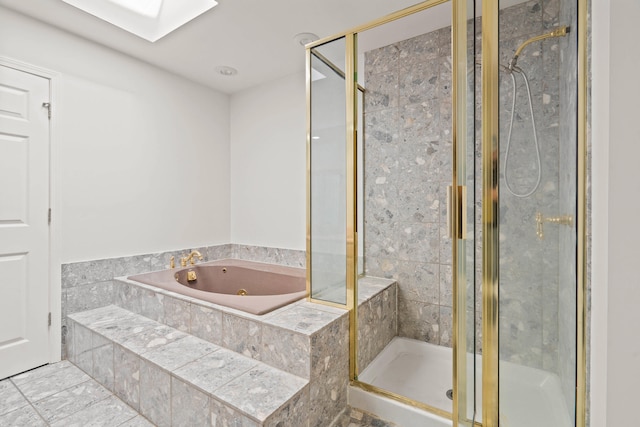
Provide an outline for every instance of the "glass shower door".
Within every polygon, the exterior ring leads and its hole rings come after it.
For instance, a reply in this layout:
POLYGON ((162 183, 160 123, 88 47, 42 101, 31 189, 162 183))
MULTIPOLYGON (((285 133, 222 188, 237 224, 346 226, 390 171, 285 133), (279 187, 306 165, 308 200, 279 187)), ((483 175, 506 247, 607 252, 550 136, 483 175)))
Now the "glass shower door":
POLYGON ((496 256, 498 260, 498 392, 499 422, 501 426, 531 427, 535 426, 568 427, 576 425, 577 307, 577 230, 576 226, 578 193, 577 154, 577 77, 578 27, 577 0, 560 0, 552 7, 542 2, 536 8, 530 3, 507 5, 505 1, 499 1, 498 30, 498 112, 497 187, 499 196, 495 212, 498 216, 499 240, 496 256))
POLYGON ((479 253, 477 247, 480 243, 477 238, 476 191, 478 179, 476 157, 478 140, 476 125, 478 88, 480 68, 476 66, 476 25, 474 0, 455 2, 453 15, 457 25, 453 25, 453 48, 459 61, 454 74, 454 103, 456 107, 454 126, 454 147, 453 183, 448 194, 453 250, 453 294, 455 335, 454 340, 454 426, 472 426, 481 419, 481 391, 482 375, 480 368, 481 349, 479 327, 481 319, 480 292, 477 257, 479 253))

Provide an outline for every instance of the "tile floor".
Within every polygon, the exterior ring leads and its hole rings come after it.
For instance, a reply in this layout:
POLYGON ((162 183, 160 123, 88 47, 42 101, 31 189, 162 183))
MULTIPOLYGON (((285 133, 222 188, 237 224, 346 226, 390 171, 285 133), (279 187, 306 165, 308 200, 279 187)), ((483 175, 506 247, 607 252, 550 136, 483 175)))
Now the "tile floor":
MULTIPOLYGON (((0 426, 15 427, 152 427, 154 425, 70 362, 63 361, 58 363, 47 365, 7 379, 0 381, 0 426)), ((395 427, 395 425, 353 408, 347 408, 334 425, 336 427, 395 427)))
POLYGON ((7 379, 0 381, 0 426, 23 427, 39 427, 43 426, 62 427, 116 426, 137 427, 154 426, 150 422, 74 365, 66 360, 58 363, 47 365, 7 379))

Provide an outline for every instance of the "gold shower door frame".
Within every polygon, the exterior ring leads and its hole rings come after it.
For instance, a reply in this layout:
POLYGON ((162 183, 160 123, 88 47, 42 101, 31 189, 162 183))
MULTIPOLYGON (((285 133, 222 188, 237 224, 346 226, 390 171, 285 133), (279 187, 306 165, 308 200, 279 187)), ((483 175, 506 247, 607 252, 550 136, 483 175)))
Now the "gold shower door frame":
MULTIPOLYGON (((466 416, 467 386, 466 363, 466 303, 464 250, 466 201, 465 197, 466 110, 467 48, 467 0, 428 0, 343 33, 319 40, 306 46, 307 135, 307 289, 311 302, 349 309, 350 361, 349 376, 352 385, 428 411, 452 420, 454 427, 472 423, 466 416), (357 255, 357 132, 358 126, 357 103, 357 34, 364 31, 450 1, 452 5, 452 105, 453 163, 451 209, 450 213, 452 240, 453 286, 453 379, 454 389, 452 414, 434 407, 359 381, 357 361, 357 255), (312 298, 311 262, 311 49, 343 37, 345 38, 346 146, 346 286, 347 296, 345 305, 312 298)), ((499 103, 498 26, 499 0, 482 0, 482 7, 482 177, 482 201, 493 200, 489 203, 482 203, 482 311, 483 315, 482 396, 482 424, 476 421, 476 425, 499 427, 499 345, 498 341, 499 229, 498 191, 499 163, 493 159, 499 147, 499 103)), ((587 0, 578 0, 578 148, 577 283, 577 338, 576 427, 585 427, 586 385, 586 215, 587 57, 587 0)))

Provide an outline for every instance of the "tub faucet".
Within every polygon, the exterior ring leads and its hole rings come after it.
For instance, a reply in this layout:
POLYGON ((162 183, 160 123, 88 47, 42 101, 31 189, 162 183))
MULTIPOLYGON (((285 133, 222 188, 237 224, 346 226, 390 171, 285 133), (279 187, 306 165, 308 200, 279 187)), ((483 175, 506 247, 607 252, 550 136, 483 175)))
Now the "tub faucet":
POLYGON ((199 251, 195 250, 193 250, 188 256, 181 258, 181 265, 182 267, 186 267, 188 262, 189 263, 194 266, 195 262, 194 256, 201 260, 203 260, 203 257, 199 251))

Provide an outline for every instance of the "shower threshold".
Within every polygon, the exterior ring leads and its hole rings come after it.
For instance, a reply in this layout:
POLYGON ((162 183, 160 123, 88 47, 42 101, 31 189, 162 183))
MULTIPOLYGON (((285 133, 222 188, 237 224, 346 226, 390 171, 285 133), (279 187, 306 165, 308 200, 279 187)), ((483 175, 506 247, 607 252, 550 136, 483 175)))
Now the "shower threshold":
MULTIPOLYGON (((447 390, 452 389, 452 349, 407 338, 395 337, 358 377, 360 381, 429 405, 447 412, 452 412, 452 402, 446 395, 447 390)), ((500 362, 501 410, 501 427, 537 427, 541 425, 557 427, 568 427, 572 425, 566 403, 562 393, 559 377, 552 373, 507 362, 500 362)), ((374 413, 384 419, 403 425, 403 420, 410 419, 415 420, 416 414, 422 412, 403 404, 364 391, 355 387, 350 387, 349 404, 354 407, 374 413), (412 410, 414 414, 408 414, 407 410, 412 410)), ((428 420, 419 424, 431 427, 451 426, 451 421, 425 413, 428 420)), ((475 361, 478 368, 478 378, 481 378, 481 356, 475 361)), ((468 360, 467 373, 472 378, 472 359, 468 360)), ((468 384, 468 391, 470 397, 473 384, 468 384)), ((481 422, 481 413, 477 413, 476 420, 481 422)), ((480 394, 477 401, 481 402, 480 394)), ((470 419, 473 413, 468 413, 470 419)))

